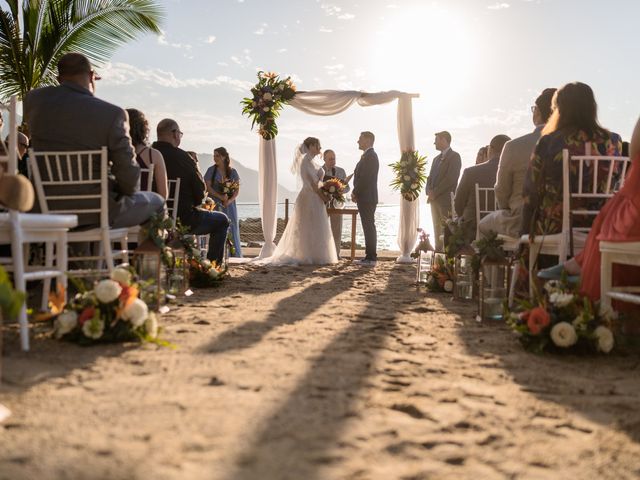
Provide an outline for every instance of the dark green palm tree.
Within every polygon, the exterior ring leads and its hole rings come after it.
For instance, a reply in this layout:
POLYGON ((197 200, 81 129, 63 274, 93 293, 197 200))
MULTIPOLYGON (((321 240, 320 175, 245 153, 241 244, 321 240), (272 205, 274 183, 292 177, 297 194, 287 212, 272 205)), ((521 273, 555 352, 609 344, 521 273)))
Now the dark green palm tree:
POLYGON ((140 34, 149 32, 160 33, 159 24, 163 16, 161 7, 153 0, 6 0, 8 11, 0 9, 0 101, 16 94, 20 100, 32 89, 43 86, 56 84, 56 68, 59 58, 66 53, 74 51, 83 53, 99 66, 107 61, 116 48, 140 34))

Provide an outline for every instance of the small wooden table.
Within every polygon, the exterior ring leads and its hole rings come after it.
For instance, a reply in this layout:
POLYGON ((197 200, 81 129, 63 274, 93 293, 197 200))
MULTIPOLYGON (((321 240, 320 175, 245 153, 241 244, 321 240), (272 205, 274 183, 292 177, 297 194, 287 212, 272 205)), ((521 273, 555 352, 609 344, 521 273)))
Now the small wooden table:
POLYGON ((355 241, 356 233, 356 221, 358 213, 358 208, 346 208, 342 209, 332 208, 328 208, 326 212, 330 215, 352 215, 351 230, 351 258, 352 262, 355 258, 355 251, 356 239, 355 241))

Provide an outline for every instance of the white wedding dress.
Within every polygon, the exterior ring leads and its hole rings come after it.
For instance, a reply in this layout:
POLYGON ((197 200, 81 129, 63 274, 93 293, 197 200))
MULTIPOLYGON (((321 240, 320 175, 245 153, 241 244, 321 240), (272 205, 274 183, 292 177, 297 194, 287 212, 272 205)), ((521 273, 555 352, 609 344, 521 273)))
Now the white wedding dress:
POLYGON ((309 154, 304 146, 296 148, 296 156, 293 168, 294 172, 298 173, 302 182, 302 187, 296 199, 294 209, 281 238, 272 256, 258 262, 262 264, 279 265, 317 265, 336 264, 338 260, 329 220, 325 205, 316 191, 324 175, 324 171, 313 163, 313 155, 309 154))

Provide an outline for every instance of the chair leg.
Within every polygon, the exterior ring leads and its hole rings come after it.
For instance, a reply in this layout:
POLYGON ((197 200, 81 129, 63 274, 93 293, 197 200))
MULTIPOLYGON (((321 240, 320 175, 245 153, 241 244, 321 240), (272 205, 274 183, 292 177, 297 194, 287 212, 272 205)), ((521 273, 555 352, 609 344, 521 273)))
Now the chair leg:
MULTIPOLYGON (((17 229, 19 231, 14 231, 11 245, 14 262, 13 267, 14 282, 16 290, 26 293, 26 282, 24 276, 24 263, 23 252, 24 254, 21 232, 17 229)), ((20 310, 18 317, 20 331, 21 347, 23 351, 29 351, 29 330, 26 306, 26 300, 20 310)))
POLYGON ((534 291, 533 287, 534 277, 533 273, 534 269, 534 265, 536 261, 537 257, 535 250, 536 246, 535 242, 529 242, 529 263, 528 267, 529 279, 529 295, 531 299, 533 299, 534 291))
MULTIPOLYGON (((43 282, 42 301, 41 308, 43 311, 47 309, 48 305, 48 300, 51 289, 51 278, 45 278, 43 282)), ((53 267, 53 259, 54 253, 53 248, 54 246, 52 242, 45 242, 45 266, 47 270, 51 270, 53 267)))
POLYGON ((68 285, 67 273, 68 269, 68 253, 67 232, 59 232, 56 247, 57 252, 56 259, 56 268, 62 272, 62 274, 58 279, 58 280, 64 288, 65 294, 65 302, 68 298, 68 293, 67 289, 68 285))
POLYGON ((120 247, 122 252, 123 252, 121 257, 122 263, 124 263, 128 264, 129 262, 128 240, 128 236, 124 237, 120 240, 120 247))
POLYGON ((601 252, 601 303, 602 307, 611 307, 611 298, 607 294, 612 288, 612 270, 613 264, 611 256, 608 252, 601 252))
POLYGON ((106 267, 109 273, 113 272, 114 268, 113 250, 111 240, 108 231, 104 230, 102 233, 102 242, 100 242, 100 246, 103 251, 103 255, 106 262, 106 267))

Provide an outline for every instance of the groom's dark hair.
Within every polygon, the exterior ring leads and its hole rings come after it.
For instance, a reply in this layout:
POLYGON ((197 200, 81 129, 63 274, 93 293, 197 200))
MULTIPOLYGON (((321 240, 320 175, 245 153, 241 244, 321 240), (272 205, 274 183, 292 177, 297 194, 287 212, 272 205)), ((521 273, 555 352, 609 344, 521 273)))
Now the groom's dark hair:
POLYGON ((364 131, 360 133, 362 134, 361 135, 371 140, 372 144, 375 142, 375 136, 372 132, 368 131, 364 131))

